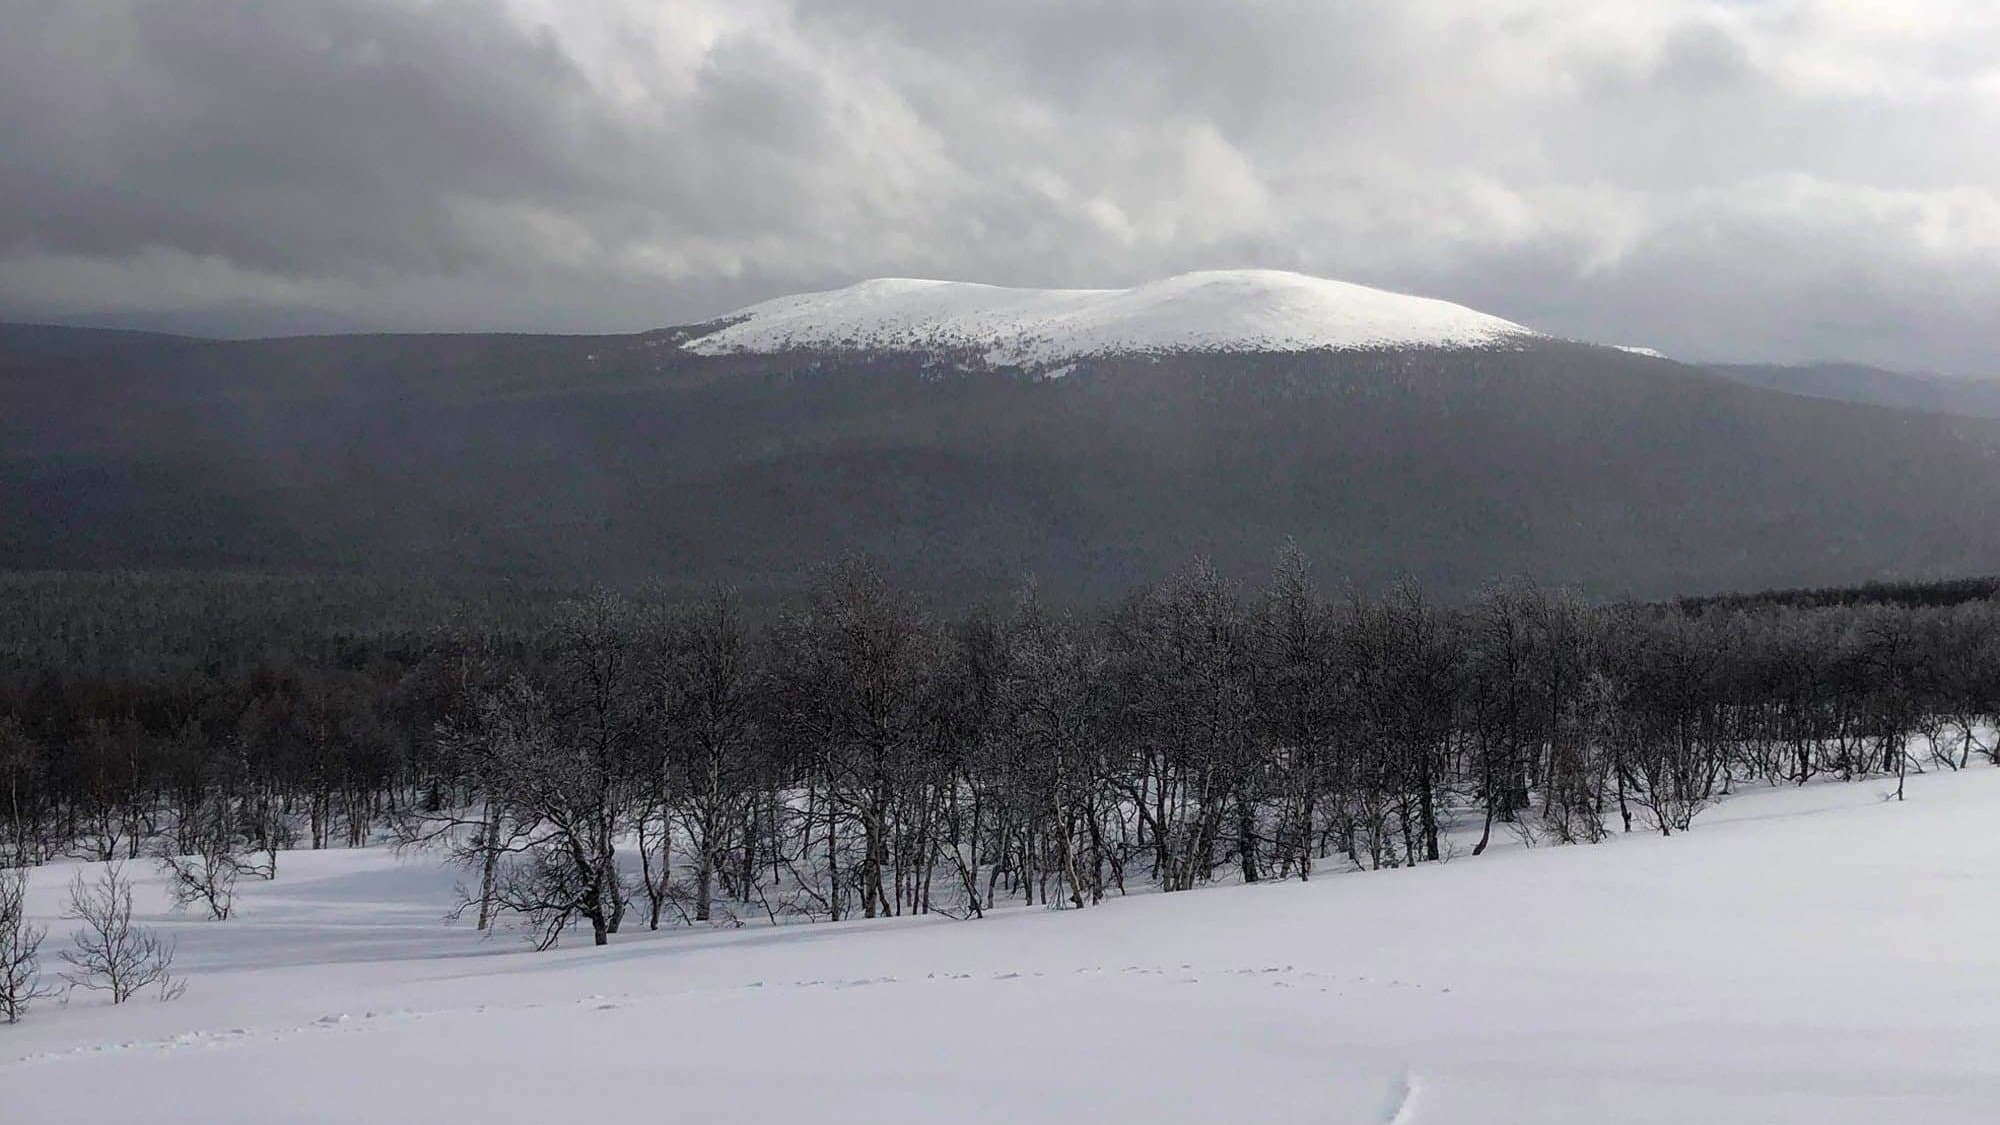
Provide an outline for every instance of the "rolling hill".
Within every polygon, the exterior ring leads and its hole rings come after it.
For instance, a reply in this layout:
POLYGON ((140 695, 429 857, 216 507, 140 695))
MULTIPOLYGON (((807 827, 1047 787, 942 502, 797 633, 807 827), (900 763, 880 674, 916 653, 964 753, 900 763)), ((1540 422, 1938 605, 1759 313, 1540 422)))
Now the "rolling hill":
POLYGON ((1709 370, 1733 381, 1794 394, 1903 409, 2000 419, 2000 381, 1985 379, 1962 379, 1929 374, 1896 372, 1859 364, 1824 363, 1792 365, 1723 364, 1709 365, 1709 370))
POLYGON ((1375 585, 1405 571, 1461 593, 1498 574, 1524 571, 1612 596, 1920 577, 2000 570, 2000 423, 1785 394, 1632 351, 1561 340, 1458 306, 1270 271, 1188 275, 1132 290, 1028 291, 932 282, 880 282, 757 305, 711 323, 625 336, 349 336, 237 341, 18 326, 0 330, 0 567, 340 570, 395 575, 517 577, 556 583, 732 580, 753 591, 794 588, 811 567, 842 551, 870 551, 902 578, 948 596, 990 595, 1032 574, 1058 594, 1106 596, 1205 553, 1232 574, 1260 572, 1284 538, 1296 538, 1327 572, 1375 585))

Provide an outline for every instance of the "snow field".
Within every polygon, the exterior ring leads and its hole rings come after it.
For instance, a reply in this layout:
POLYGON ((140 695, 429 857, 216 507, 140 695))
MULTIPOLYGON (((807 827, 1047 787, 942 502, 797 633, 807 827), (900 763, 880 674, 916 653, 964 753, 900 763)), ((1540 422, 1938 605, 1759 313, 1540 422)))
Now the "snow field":
MULTIPOLYGON (((190 988, 176 1003, 48 1002, 0 1037, 0 1086, 8 1122, 570 1120, 667 1114, 711 1121, 1541 1122, 1992 1122, 2000 1105, 2000 876, 2000 770, 1913 777, 1906 803, 1884 801, 1894 781, 1750 790, 1703 814, 1688 835, 1620 837, 1597 847, 1500 848, 1440 865, 1125 899, 1082 911, 1006 908, 973 923, 929 918, 623 934, 604 950, 573 942, 547 955, 441 923, 456 873, 381 849, 285 853, 275 883, 242 883, 236 918, 218 923, 170 913, 151 864, 134 864, 147 921, 175 934, 190 988)), ((30 906, 50 926, 49 961, 66 936, 58 911, 71 864, 37 871, 30 906)))

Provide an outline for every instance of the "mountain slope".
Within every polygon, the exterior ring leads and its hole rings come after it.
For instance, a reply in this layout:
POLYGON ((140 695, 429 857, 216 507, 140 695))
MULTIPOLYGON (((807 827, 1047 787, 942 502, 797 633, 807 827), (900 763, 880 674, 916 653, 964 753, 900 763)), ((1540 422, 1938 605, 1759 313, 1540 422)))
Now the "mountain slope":
POLYGON ((1375 586, 1407 571, 1453 594, 1510 572, 1641 596, 2000 571, 2000 424, 1771 393, 1659 358, 1510 331, 1477 346, 1341 347, 1253 350, 1306 339, 1295 316, 1218 297, 1239 318, 1178 316, 1206 346, 1081 354, 1075 348, 1138 347, 1132 302, 1091 299, 1063 337, 997 329, 932 350, 921 333, 869 348, 789 344, 769 354, 722 349, 715 324, 627 336, 376 336, 229 342, 0 327, 0 567, 332 568, 388 575, 509 577, 554 583, 731 581, 756 594, 797 588, 811 567, 847 550, 872 552, 900 579, 951 597, 992 596, 1035 574, 1051 594, 1110 597, 1205 553, 1230 575, 1258 575, 1289 536, 1327 573, 1375 586))
POLYGON ((1124 290, 1023 289, 916 279, 876 279, 838 290, 785 297, 751 306, 721 319, 725 326, 691 339, 685 347, 698 354, 773 353, 801 350, 960 354, 994 365, 1044 367, 1089 356, 1186 352, 1289 352, 1333 349, 1495 346, 1539 335, 1520 325, 1453 304, 1283 271, 1233 270, 1190 273, 1124 290))
POLYGON ((1896 372, 1858 364, 1825 363, 1797 365, 1708 365, 1708 369, 1723 377, 1749 385, 1801 395, 1903 409, 2000 419, 2000 381, 1946 378, 1942 376, 1896 372))

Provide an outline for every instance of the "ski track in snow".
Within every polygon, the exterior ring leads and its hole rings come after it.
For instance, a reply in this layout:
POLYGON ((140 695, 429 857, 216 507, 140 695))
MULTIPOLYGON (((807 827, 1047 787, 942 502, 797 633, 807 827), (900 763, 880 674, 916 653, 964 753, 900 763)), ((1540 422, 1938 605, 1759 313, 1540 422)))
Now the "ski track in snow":
MULTIPOLYGON (((0 1073, 19 1067, 143 1051, 219 1050, 322 1033, 352 1033, 441 1017, 504 1011, 521 1012, 569 1008, 608 1011, 649 1004, 662 1004, 693 995, 714 995, 770 988, 766 981, 755 980, 736 985, 642 993, 590 994, 569 1003, 482 1004, 414 1009, 367 1010, 358 1015, 336 1011, 304 1023, 185 1032, 153 1039, 127 1040, 22 1055, 0 1063, 0 1073)), ((1252 978, 1268 987, 1305 989, 1345 996, 1348 988, 1401 989, 1449 994, 1454 990, 1395 980, 1373 982, 1367 976, 1345 976, 1298 969, 1291 965, 1202 970, 1186 962, 1178 965, 1125 965, 1116 975, 1171 978, 1175 983, 1200 984, 1207 978, 1252 978)), ((888 985, 922 985, 967 982, 1003 983, 1061 977, 1104 977, 1112 974, 1102 966, 1079 967, 1066 974, 1045 972, 929 972, 919 979, 887 976, 834 979, 800 979, 778 987, 842 990, 888 985)))
POLYGON ((1416 1075, 1407 1072, 1391 1091, 1391 1105, 1384 1118, 1385 1125, 1411 1125, 1415 1121, 1421 1088, 1416 1075))

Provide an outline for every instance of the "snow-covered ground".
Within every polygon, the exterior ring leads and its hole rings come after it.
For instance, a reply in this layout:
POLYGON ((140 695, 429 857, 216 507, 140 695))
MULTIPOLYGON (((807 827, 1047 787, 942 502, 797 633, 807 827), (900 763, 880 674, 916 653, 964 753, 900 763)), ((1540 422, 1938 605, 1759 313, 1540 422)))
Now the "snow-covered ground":
POLYGON ((1189 273, 1124 290, 1022 289, 918 279, 878 279, 831 291, 778 298, 731 313, 726 327, 688 341, 683 347, 700 354, 767 353, 805 349, 967 353, 995 365, 1050 366, 1093 355, 1193 351, 1281 352, 1326 349, 1493 346, 1538 335, 1521 325, 1451 303, 1282 271, 1231 270, 1189 273))
MULTIPOLYGON (((285 854, 276 883, 245 883, 236 919, 211 923, 168 914, 150 870, 142 910, 177 936, 190 987, 178 1002, 46 1004, 0 1036, 0 1119, 7 1122, 742 1121, 898 1121, 1669 1123, 1993 1122, 2000 1112, 2000 770, 1912 778, 1907 803, 1884 801, 1893 781, 1750 792, 1704 814, 1687 836, 1632 835, 1596 847, 1506 848, 1422 868, 1132 898, 1076 913, 1013 908, 974 922, 926 919, 621 935, 606 949, 573 944, 546 955, 441 924, 453 873, 379 849, 285 854)), ((30 902, 63 940, 56 913, 68 869, 39 870, 30 902)))

